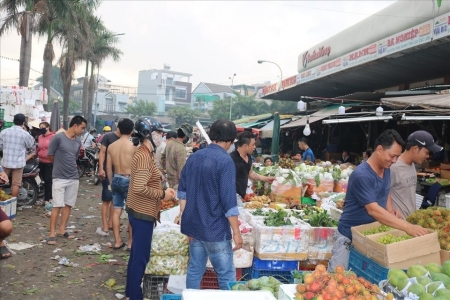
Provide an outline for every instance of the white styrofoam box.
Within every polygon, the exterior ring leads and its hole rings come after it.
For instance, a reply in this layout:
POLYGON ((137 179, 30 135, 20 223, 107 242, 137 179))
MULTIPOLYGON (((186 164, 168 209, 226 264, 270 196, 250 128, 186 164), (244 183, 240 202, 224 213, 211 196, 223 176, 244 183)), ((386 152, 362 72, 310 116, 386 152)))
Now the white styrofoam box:
POLYGON ((296 288, 297 284, 281 284, 279 288, 278 300, 291 300, 295 299, 296 288))
POLYGON ((4 211, 7 216, 10 216, 11 214, 11 199, 8 200, 4 201, 1 201, 0 204, 0 208, 4 211))
POLYGON ((424 196, 417 194, 415 194, 416 204, 416 209, 420 209, 421 206, 424 198, 424 196))
POLYGON ((179 215, 180 211, 180 207, 178 204, 177 206, 161 212, 160 217, 161 222, 164 221, 170 222, 174 223, 176 217, 179 215))
POLYGON ((212 290, 195 290, 187 289, 182 292, 182 300, 208 300, 212 299, 217 300, 231 300, 229 299, 238 300, 249 300, 247 299, 256 300, 276 300, 272 293, 268 291, 234 291, 212 290))
POLYGON ((450 209, 450 193, 446 193, 448 194, 445 194, 445 199, 446 209, 450 209))
POLYGON ((10 218, 14 218, 16 216, 17 208, 17 197, 12 197, 14 198, 9 199, 11 202, 10 210, 10 214, 9 216, 10 218))
POLYGON ((330 207, 330 213, 331 219, 336 220, 334 221, 339 221, 339 220, 341 216, 343 211, 335 207, 330 207))

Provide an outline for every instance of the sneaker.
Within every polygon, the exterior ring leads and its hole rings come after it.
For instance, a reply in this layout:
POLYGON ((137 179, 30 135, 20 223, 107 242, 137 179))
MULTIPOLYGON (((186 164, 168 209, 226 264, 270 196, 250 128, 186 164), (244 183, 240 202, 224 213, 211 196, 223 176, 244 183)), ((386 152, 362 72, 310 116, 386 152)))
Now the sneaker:
POLYGON ((101 227, 98 227, 96 231, 97 234, 101 236, 109 236, 109 232, 106 232, 101 229, 101 227))

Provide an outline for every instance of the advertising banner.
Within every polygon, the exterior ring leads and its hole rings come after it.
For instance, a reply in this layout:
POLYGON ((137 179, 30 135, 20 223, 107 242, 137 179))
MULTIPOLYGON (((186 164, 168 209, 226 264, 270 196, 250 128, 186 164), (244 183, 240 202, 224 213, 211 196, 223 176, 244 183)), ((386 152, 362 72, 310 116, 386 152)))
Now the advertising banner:
POLYGON ((297 75, 297 84, 299 84, 307 82, 312 80, 316 78, 316 68, 311 68, 313 69, 308 70, 297 75))
POLYGON ((433 32, 432 34, 433 21, 431 20, 406 30, 381 40, 378 43, 378 56, 381 57, 413 47, 422 44, 426 43, 431 41, 433 32))
POLYGON ((450 13, 448 13, 441 16, 435 18, 434 26, 433 31, 433 39, 435 40, 440 38, 445 37, 450 35, 450 13))
POLYGON ((297 75, 293 75, 295 76, 292 76, 283 80, 282 83, 282 89, 285 89, 293 86, 297 84, 297 75))
POLYGON ((278 91, 279 83, 279 82, 275 83, 274 83, 267 86, 263 87, 261 93, 262 97, 269 94, 274 93, 278 91))
POLYGON ((342 68, 342 58, 340 57, 338 58, 333 60, 327 63, 321 65, 316 68, 316 77, 318 78, 326 76, 332 74, 341 70, 342 68))
POLYGON ((378 51, 377 50, 377 43, 372 43, 372 44, 361 48, 357 50, 343 56, 343 67, 344 69, 352 67, 358 65, 363 64, 369 61, 376 59, 378 51))

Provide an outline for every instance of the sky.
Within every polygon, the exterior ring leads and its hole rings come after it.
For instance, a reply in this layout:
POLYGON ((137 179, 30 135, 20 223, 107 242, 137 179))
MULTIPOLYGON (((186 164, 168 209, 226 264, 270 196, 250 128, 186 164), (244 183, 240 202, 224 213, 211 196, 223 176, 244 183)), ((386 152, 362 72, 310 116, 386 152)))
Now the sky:
MULTIPOLYGON (((100 74, 111 80, 112 85, 137 86, 139 70, 162 69, 165 64, 171 65, 171 70, 193 74, 189 81, 193 83, 193 89, 201 82, 231 85, 231 77, 235 74, 233 84, 250 84, 279 81, 280 71, 276 65, 268 63, 258 64, 257 60, 266 60, 274 62, 280 66, 284 78, 297 74, 297 60, 300 53, 387 7, 396 1, 232 1, 136 1, 104 0, 97 11, 97 15, 101 17, 107 28, 116 33, 123 33, 117 46, 123 53, 120 62, 106 60, 100 67, 100 74)), ((35 84, 43 67, 42 59, 46 37, 34 37, 33 42, 30 78, 30 86, 35 84)), ((18 59, 20 52, 20 37, 14 29, 0 38, 0 56, 18 59)), ((19 71, 19 62, 0 58, 0 79, 2 85, 14 85, 18 83, 19 71)), ((84 76, 84 64, 78 64, 75 77, 84 76)), ((61 49, 55 41, 56 60, 61 56, 61 49)))

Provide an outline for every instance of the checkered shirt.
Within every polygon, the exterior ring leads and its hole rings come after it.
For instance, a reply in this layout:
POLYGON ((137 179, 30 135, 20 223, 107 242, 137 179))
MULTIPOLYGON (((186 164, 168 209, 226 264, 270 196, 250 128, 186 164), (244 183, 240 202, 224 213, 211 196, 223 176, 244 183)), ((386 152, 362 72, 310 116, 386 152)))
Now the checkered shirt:
POLYGON ((0 150, 3 150, 2 166, 6 168, 10 168, 14 169, 19 168, 23 168, 26 164, 25 158, 27 149, 31 149, 34 145, 34 138, 27 132, 23 130, 21 126, 16 126, 16 125, 4 130, 0 133, 0 150))

